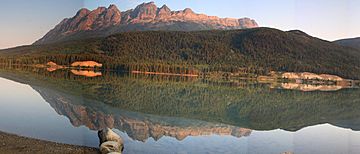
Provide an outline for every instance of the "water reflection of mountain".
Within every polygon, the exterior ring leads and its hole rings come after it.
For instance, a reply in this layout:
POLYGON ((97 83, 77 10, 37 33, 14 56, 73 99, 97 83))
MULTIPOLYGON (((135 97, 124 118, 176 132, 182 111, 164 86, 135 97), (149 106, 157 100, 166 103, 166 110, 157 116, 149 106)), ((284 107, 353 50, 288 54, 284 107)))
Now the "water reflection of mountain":
MULTIPOLYGON (((287 130, 295 131, 304 127, 318 124, 327 123, 356 130, 360 130, 359 116, 360 102, 359 95, 360 89, 346 89, 334 92, 323 92, 319 91, 307 92, 272 89, 264 85, 258 85, 249 83, 250 86, 223 86, 220 84, 210 84, 192 79, 188 80, 184 79, 168 79, 153 77, 148 77, 144 78, 136 76, 113 74, 104 72, 102 77, 89 78, 73 76, 63 72, 44 72, 30 73, 30 71, 3 71, 0 73, 3 77, 26 83, 35 87, 41 87, 59 92, 76 98, 73 102, 77 102, 80 106, 72 106, 67 109, 81 108, 81 106, 89 106, 91 99, 94 105, 105 103, 112 108, 154 115, 158 117, 179 117, 189 119, 194 119, 216 123, 222 123, 230 125, 244 127, 259 130, 270 130, 279 128, 287 130), (87 98, 80 101, 75 100, 80 98, 87 98)), ((96 114, 90 111, 85 112, 91 115, 96 114)), ((108 115, 112 112, 105 112, 104 116, 108 115)), ((71 117, 82 117, 75 114, 71 117)), ((72 118, 74 123, 76 118, 72 118)), ((81 113, 79 110, 75 113, 81 113)))
POLYGON ((196 120, 190 120, 179 118, 162 117, 131 112, 113 108, 95 101, 87 100, 83 100, 61 93, 48 89, 40 87, 33 87, 55 110, 59 114, 68 117, 72 124, 72 125, 77 127, 84 125, 92 130, 99 130, 107 127, 111 128, 115 128, 127 133, 132 138, 140 141, 144 141, 151 137, 157 140, 164 136, 168 136, 173 137, 179 140, 182 140, 188 136, 219 135, 231 135, 235 137, 249 136, 252 130, 223 124, 210 123, 196 120), (75 102, 87 102, 82 105, 75 102))

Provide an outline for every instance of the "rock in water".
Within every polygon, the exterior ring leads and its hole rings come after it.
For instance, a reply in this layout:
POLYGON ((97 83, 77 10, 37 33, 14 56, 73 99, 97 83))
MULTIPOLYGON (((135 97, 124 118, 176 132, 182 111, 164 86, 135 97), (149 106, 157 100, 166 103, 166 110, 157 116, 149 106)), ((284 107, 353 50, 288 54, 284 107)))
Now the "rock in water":
POLYGON ((98 135, 100 140, 100 144, 101 144, 108 141, 113 141, 117 142, 121 144, 123 144, 123 141, 119 135, 114 132, 110 129, 108 128, 106 128, 98 132, 98 135))
POLYGON ((98 136, 100 140, 100 150, 102 154, 106 154, 114 152, 116 153, 120 153, 122 152, 124 147, 123 145, 123 141, 119 135, 114 132, 110 129, 108 128, 106 128, 98 132, 98 136))
POLYGON ((123 147, 121 144, 115 141, 109 141, 102 143, 100 146, 100 150, 101 154, 108 154, 112 153, 112 154, 116 153, 120 153, 121 154, 123 147))

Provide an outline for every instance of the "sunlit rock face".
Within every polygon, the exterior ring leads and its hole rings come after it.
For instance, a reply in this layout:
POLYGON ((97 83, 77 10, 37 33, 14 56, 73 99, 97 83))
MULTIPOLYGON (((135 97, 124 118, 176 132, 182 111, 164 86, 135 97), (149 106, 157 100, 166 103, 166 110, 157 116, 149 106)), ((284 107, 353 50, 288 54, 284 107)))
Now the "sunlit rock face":
POLYGON ((344 79, 340 77, 335 75, 323 74, 318 74, 307 72, 299 73, 291 72, 287 72, 282 74, 282 78, 293 79, 301 79, 318 80, 325 80, 336 81, 340 81, 344 80, 344 79))
POLYGON ((117 8, 115 5, 112 5, 107 8, 103 7, 100 7, 92 11, 86 9, 82 9, 78 11, 78 12, 74 17, 69 19, 65 19, 57 26, 56 26, 54 30, 57 29, 65 33, 70 33, 83 30, 87 30, 100 29, 101 27, 105 27, 120 24, 121 20, 121 13, 117 8))
POLYGON ((77 61, 79 62, 75 62, 70 65, 73 67, 100 67, 104 66, 100 63, 93 61, 77 61))
POLYGON ((133 23, 161 22, 172 22, 176 21, 183 22, 190 22, 207 24, 215 27, 221 29, 230 28, 237 29, 246 28, 250 28, 259 27, 255 21, 248 18, 234 19, 236 18, 221 18, 214 16, 210 16, 203 14, 199 14, 195 13, 192 9, 188 8, 178 11, 172 11, 165 5, 159 8, 152 2, 148 3, 144 3, 138 6, 132 13, 132 18, 127 21, 133 23))
POLYGON ((106 36, 117 32, 139 30, 169 30, 169 29, 181 31, 207 30, 214 29, 234 29, 253 28, 258 27, 256 21, 249 18, 242 18, 238 19, 234 18, 220 18, 216 16, 207 16, 209 15, 195 13, 192 9, 188 8, 177 11, 172 11, 168 6, 164 5, 159 8, 152 2, 148 3, 143 3, 139 5, 134 9, 132 9, 122 12, 114 5, 111 5, 107 8, 103 6, 91 11, 84 8, 78 11, 76 15, 71 18, 67 18, 62 21, 42 38, 34 44, 43 44, 65 40, 72 35, 79 34, 78 38, 85 38, 97 36, 106 36), (87 35, 80 32, 93 32, 95 35, 87 35))

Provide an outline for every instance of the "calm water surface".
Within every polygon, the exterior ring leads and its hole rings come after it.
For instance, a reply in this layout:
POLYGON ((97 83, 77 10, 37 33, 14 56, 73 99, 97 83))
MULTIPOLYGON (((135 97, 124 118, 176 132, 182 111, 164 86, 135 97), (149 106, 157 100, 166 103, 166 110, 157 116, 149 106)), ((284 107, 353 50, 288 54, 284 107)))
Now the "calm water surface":
POLYGON ((0 71, 0 130, 6 132, 29 137, 64 143, 98 147, 97 131, 105 127, 113 128, 125 140, 125 153, 272 153, 277 154, 285 152, 304 153, 359 153, 360 148, 359 89, 348 89, 332 92, 306 92, 272 89, 265 86, 228 86, 228 84, 217 84, 189 79, 185 80, 169 79, 140 78, 131 76, 111 75, 93 78, 75 76, 59 73, 55 75, 48 73, 28 73, 12 71, 0 71))

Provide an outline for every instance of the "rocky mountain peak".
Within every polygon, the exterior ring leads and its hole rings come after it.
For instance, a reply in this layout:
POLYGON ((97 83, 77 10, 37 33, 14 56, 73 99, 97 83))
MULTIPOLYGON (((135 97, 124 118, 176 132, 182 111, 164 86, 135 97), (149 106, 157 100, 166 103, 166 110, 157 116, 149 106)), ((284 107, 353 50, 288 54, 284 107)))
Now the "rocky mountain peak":
POLYGON ((35 44, 42 44, 48 42, 55 42, 61 40, 67 40, 69 35, 74 35, 82 31, 87 31, 90 36, 92 31, 98 36, 105 36, 117 32, 135 30, 167 30, 188 31, 199 30, 222 29, 237 29, 258 27, 257 23, 253 20, 248 18, 232 19, 234 18, 221 18, 214 16, 210 16, 203 14, 198 14, 189 8, 177 11, 172 11, 168 6, 164 5, 158 8, 153 1, 148 3, 143 3, 139 5, 134 9, 132 9, 122 12, 113 4, 108 7, 99 7, 96 9, 91 11, 84 8, 79 10, 73 18, 65 19, 35 44), (101 33, 97 33, 98 29, 102 31, 101 33))
POLYGON ((147 3, 143 3, 139 5, 133 10, 132 14, 132 18, 135 18, 139 20, 150 20, 155 18, 156 17, 157 9, 158 9, 154 2, 151 2, 147 3))
POLYGON ((105 7, 98 7, 98 8, 90 12, 92 14, 96 14, 96 15, 101 13, 107 10, 107 8, 105 7))
POLYGON ((83 17, 90 13, 91 11, 85 8, 83 8, 79 10, 75 16, 83 17))
POLYGON ((182 11, 186 14, 194 14, 194 11, 192 9, 188 8, 187 8, 182 11))
POLYGON ((110 6, 109 4, 108 10, 115 10, 119 11, 119 10, 115 4, 111 4, 110 6))
POLYGON ((115 5, 110 5, 108 8, 104 7, 99 7, 96 9, 88 13, 84 18, 79 21, 72 23, 73 24, 77 25, 75 29, 71 30, 71 31, 75 31, 92 30, 101 29, 105 27, 116 25, 120 24, 121 20, 121 13, 117 8, 115 5))
POLYGON ((106 11, 106 13, 103 18, 104 18, 104 19, 107 24, 114 25, 120 24, 121 20, 121 14, 120 10, 115 6, 117 5, 112 5, 114 4, 110 5, 106 11))
POLYGON ((164 4, 160 9, 161 10, 171 11, 169 7, 168 6, 164 4))
POLYGON ((163 19, 169 17, 171 15, 171 11, 170 8, 169 8, 165 5, 162 6, 162 7, 158 9, 157 14, 157 18, 159 19, 163 19))
POLYGON ((251 28, 258 27, 258 25, 256 21, 252 19, 248 18, 242 18, 238 20, 239 24, 241 27, 242 28, 251 28))

